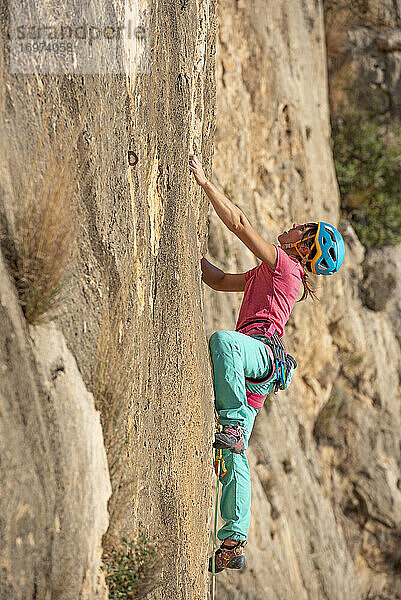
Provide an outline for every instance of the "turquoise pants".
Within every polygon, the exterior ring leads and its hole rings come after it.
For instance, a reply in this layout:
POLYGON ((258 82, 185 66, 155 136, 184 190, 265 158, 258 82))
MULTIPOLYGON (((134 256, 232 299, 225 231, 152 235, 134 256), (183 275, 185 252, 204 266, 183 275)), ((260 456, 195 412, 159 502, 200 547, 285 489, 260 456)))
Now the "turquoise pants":
MULTIPOLYGON (((248 442, 258 410, 247 403, 245 377, 256 379, 266 379, 272 372, 271 360, 266 345, 258 339, 235 331, 221 330, 212 334, 209 340, 209 349, 213 367, 215 403, 220 425, 240 425, 245 431, 244 437, 245 451, 248 446, 248 442)), ((236 454, 224 448, 223 455, 227 472, 224 476, 220 476, 222 491, 220 506, 221 515, 226 524, 218 531, 218 538, 222 541, 228 538, 235 540, 246 540, 251 518, 251 487, 250 472, 246 454, 236 454)), ((275 379, 274 376, 265 387, 266 394, 272 390, 275 379)))

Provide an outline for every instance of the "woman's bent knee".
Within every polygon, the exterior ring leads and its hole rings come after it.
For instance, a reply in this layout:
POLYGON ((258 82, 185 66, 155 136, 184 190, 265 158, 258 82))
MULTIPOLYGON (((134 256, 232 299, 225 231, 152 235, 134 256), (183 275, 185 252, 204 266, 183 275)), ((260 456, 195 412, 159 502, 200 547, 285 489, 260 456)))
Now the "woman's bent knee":
POLYGON ((209 339, 209 345, 210 349, 229 344, 232 344, 232 332, 229 330, 218 330, 211 335, 209 339))

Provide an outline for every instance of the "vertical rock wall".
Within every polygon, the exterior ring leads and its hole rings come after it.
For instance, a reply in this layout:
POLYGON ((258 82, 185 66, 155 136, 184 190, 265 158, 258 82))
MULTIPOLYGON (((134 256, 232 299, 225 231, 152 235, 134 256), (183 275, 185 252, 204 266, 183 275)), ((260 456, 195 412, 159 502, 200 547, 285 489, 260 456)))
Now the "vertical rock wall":
MULTIPOLYGON (((195 236, 206 239, 208 203, 191 177, 187 166, 188 151, 196 151, 210 176, 214 140, 216 144, 213 177, 267 239, 274 239, 289 222, 315 218, 337 222, 340 211, 331 152, 323 7, 321 2, 272 3, 220 0, 216 96, 215 75, 216 0, 170 2, 161 0, 148 6, 145 40, 153 44, 154 54, 149 71, 143 68, 132 44, 123 39, 120 50, 128 55, 123 73, 114 75, 15 76, 8 69, 9 14, 2 8, 1 141, 8 154, 0 166, 2 222, 15 227, 15 180, 41 176, 31 165, 36 142, 44 135, 48 153, 58 153, 57 134, 83 120, 76 151, 79 159, 89 150, 88 162, 76 192, 78 241, 62 311, 50 329, 26 330, 4 268, 1 273, 1 368, 3 503, 1 563, 5 595, 23 598, 48 591, 66 598, 105 596, 97 580, 101 536, 108 523, 104 505, 110 492, 100 439, 98 416, 78 374, 90 388, 104 303, 126 280, 128 263, 134 279, 126 322, 131 326, 135 352, 130 369, 133 390, 129 406, 129 451, 133 499, 120 525, 124 535, 166 540, 167 548, 160 588, 148 598, 204 599, 207 595, 206 555, 211 512, 212 454, 209 445, 213 429, 212 390, 206 337, 216 328, 234 328, 241 295, 202 291, 195 236), (65 432, 70 432, 79 451, 71 456, 65 432), (128 150, 138 155, 137 165, 128 167, 128 150), (61 589, 68 572, 71 589, 61 589), (111 289, 105 291, 106 271, 111 289), (10 583, 11 563, 16 577, 10 583)), ((352 230, 343 223, 348 255, 340 276, 319 282, 320 302, 298 304, 287 327, 286 344, 300 362, 292 389, 269 402, 257 418, 249 453, 253 482, 253 513, 245 571, 219 574, 219 598, 286 599, 395 599, 399 594, 400 485, 399 344, 394 325, 399 319, 399 306, 390 295, 384 303, 379 290, 370 288, 361 266, 365 254, 352 230)), ((210 214, 209 249, 213 260, 226 271, 242 272, 255 265, 254 257, 210 214)), ((129 20, 145 3, 133 2, 90 5, 97 17, 129 20)), ((397 291, 399 282, 396 258, 375 256, 370 276, 389 268, 397 291)))
MULTIPOLYGON (((78 158, 89 152, 87 166, 76 190, 78 242, 62 309, 54 324, 62 332, 87 386, 91 386, 105 298, 118 290, 127 276, 127 268, 134 279, 129 313, 124 315, 124 326, 129 321, 136 351, 131 365, 120 365, 121 370, 132 368, 129 420, 131 494, 132 502, 119 526, 129 539, 144 533, 150 541, 164 540, 166 548, 160 588, 150 598, 205 598, 207 587, 206 563, 211 499, 212 455, 210 444, 213 423, 212 390, 207 346, 203 324, 200 274, 195 235, 205 238, 207 205, 188 169, 188 153, 194 151, 210 166, 214 133, 214 63, 216 28, 215 0, 160 2, 148 5, 146 35, 154 49, 153 61, 148 71, 135 61, 135 50, 123 39, 120 51, 129 51, 124 73, 113 75, 13 75, 9 70, 7 38, 9 29, 9 13, 3 8, 2 23, 4 57, 2 83, 2 146, 7 148, 8 158, 1 166, 1 212, 9 226, 14 226, 16 202, 12 184, 18 178, 40 177, 31 167, 36 141, 44 134, 48 153, 58 153, 57 133, 66 126, 67 137, 81 118, 82 128, 77 145, 78 158), (139 157, 136 166, 128 166, 127 151, 132 151, 139 157), (105 292, 105 274, 109 276, 110 290, 105 292)), ((144 3, 98 2, 90 7, 96 18, 128 20, 144 3)), ((92 552, 103 531, 78 526, 76 544, 82 536, 92 552)), ((55 534, 51 524, 40 526, 42 545, 50 544, 55 534)), ((67 430, 74 415, 60 409, 60 429, 67 430)), ((71 581, 79 588, 83 573, 71 566, 71 581)), ((23 348, 13 357, 13 368, 21 372, 23 348)), ((57 479, 50 481, 47 496, 56 495, 56 487, 66 483, 57 479)), ((84 499, 76 499, 71 511, 81 514, 84 499)), ((5 485, 4 503, 8 503, 13 489, 5 485)), ((17 597, 27 598, 24 587, 17 585, 17 597)), ((66 531, 76 525, 67 518, 66 531)), ((96 571, 99 556, 89 566, 96 571)), ((37 423, 31 433, 40 437, 37 423)))
POLYGON ((376 114, 388 114, 399 119, 401 115, 401 85, 400 81, 401 63, 401 6, 399 2, 388 0, 378 3, 368 0, 364 2, 351 3, 343 0, 330 0, 324 3, 329 74, 330 78, 330 102, 333 115, 353 107, 369 111, 376 114))
POLYGON ((108 526, 107 502, 111 491, 99 414, 94 408, 92 395, 88 393, 71 352, 67 349, 64 337, 53 325, 27 329, 12 285, 1 257, 0 262, 0 430, 1 472, 2 488, 0 497, 1 519, 1 564, 0 597, 18 599, 58 597, 65 600, 79 597, 85 599, 108 598, 101 575, 98 571, 101 553, 101 539, 108 526))

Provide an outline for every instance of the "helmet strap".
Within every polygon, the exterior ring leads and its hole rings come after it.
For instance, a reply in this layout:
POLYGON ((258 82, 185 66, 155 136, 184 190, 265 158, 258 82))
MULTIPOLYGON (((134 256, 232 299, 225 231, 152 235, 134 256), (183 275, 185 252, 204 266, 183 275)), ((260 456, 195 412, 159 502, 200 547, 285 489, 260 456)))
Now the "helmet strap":
POLYGON ((283 249, 295 248, 296 252, 297 252, 301 259, 300 263, 304 266, 307 264, 309 256, 316 243, 316 241, 314 242, 309 250, 309 252, 305 255, 302 254, 297 245, 309 239, 315 239, 317 235, 312 235, 297 241, 297 242, 292 243, 282 244, 279 246, 283 249))

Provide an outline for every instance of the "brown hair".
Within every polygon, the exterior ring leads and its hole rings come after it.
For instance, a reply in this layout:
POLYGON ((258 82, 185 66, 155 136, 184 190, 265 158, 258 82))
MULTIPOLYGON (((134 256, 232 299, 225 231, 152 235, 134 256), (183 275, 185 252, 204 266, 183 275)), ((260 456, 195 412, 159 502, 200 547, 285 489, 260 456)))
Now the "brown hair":
MULTIPOLYGON (((303 294, 299 301, 303 301, 309 296, 314 300, 320 300, 317 296, 314 288, 312 288, 308 280, 309 274, 312 272, 310 266, 310 260, 315 256, 316 252, 316 246, 313 248, 308 256, 308 262, 303 266, 304 274, 302 278, 303 290, 303 294)), ((314 222, 309 229, 303 234, 302 240, 317 232, 318 224, 314 222)), ((313 245, 315 240, 313 238, 306 241, 310 249, 313 245)), ((301 259, 299 256, 299 260, 301 263, 301 259)))
POLYGON ((319 300, 318 296, 316 294, 316 289, 312 288, 308 280, 308 276, 309 276, 308 272, 304 267, 304 274, 302 278, 303 290, 303 294, 299 301, 303 301, 304 300, 309 296, 314 300, 319 300))

